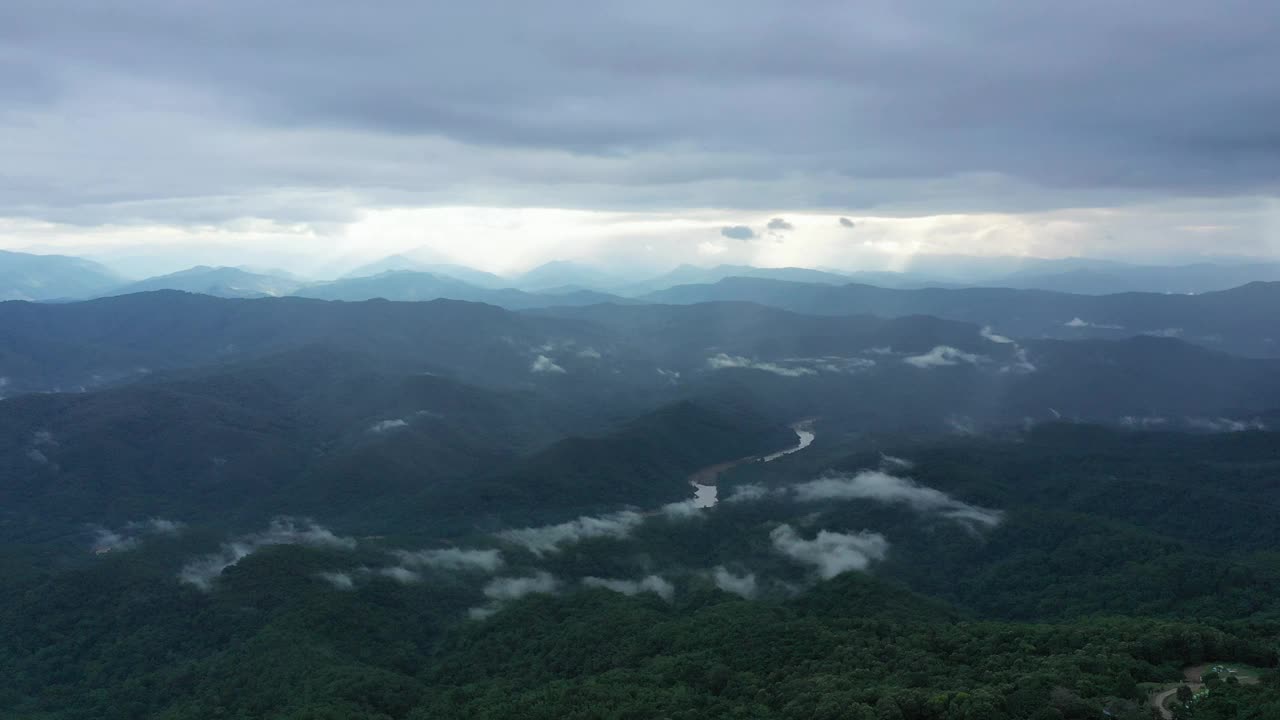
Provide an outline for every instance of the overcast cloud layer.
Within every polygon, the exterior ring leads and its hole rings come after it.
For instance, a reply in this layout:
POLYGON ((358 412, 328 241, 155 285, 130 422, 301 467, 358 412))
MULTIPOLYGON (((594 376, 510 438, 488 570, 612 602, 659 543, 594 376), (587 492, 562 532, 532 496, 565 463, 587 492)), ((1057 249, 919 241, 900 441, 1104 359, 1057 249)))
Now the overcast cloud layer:
MULTIPOLYGON (((134 241, 202 243, 269 238, 294 254, 319 241, 331 252, 354 252, 381 237, 452 254, 428 216, 394 215, 418 208, 541 208, 611 212, 582 222, 617 244, 642 245, 659 236, 679 245, 658 248, 674 257, 771 258, 771 245, 837 244, 923 250, 1100 254, 1109 239, 1145 251, 1272 253, 1277 231, 1275 197, 1280 176, 1280 83, 1279 5, 1242 0, 1043 3, 1008 0, 788 4, 782 1, 531 3, 483 1, 446 5, 395 0, 368 6, 328 0, 212 3, 9 0, 0 12, 0 238, 2 246, 66 247, 121 240, 110 228, 128 226, 134 241), (919 232, 876 230, 875 217, 952 217, 940 226, 969 244, 919 244, 919 232), (1032 231, 1050 239, 1039 244, 1013 241, 1032 231)), ((480 226, 519 244, 521 216, 498 213, 480 226)), ((572 247, 585 256, 617 256, 588 244, 572 247)), ((483 266, 484 256, 451 256, 483 266)))

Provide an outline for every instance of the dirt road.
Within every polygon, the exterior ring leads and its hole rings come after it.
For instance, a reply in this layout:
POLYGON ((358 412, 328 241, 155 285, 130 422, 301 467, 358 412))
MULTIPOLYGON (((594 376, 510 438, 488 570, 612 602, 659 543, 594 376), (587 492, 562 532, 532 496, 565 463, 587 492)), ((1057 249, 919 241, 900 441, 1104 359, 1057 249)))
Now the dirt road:
MULTIPOLYGON (((1161 716, 1165 720, 1172 720, 1174 716, 1172 712, 1166 706, 1167 701, 1176 694, 1179 684, 1154 695, 1151 701, 1151 705, 1158 710, 1161 716)), ((1197 688, 1192 686, 1193 691, 1197 688)))
MULTIPOLYGON (((1173 714, 1166 706, 1167 701, 1174 696, 1181 685, 1186 684, 1194 693, 1199 691, 1203 688, 1202 679, 1203 674, 1211 669, 1212 664, 1206 663, 1201 665, 1190 666, 1183 669, 1183 682, 1171 686, 1153 695, 1151 699, 1151 706, 1157 709, 1164 720, 1172 720, 1173 714)), ((1254 684, 1258 682, 1257 678, 1246 674, 1241 674, 1238 678, 1242 684, 1254 684)))

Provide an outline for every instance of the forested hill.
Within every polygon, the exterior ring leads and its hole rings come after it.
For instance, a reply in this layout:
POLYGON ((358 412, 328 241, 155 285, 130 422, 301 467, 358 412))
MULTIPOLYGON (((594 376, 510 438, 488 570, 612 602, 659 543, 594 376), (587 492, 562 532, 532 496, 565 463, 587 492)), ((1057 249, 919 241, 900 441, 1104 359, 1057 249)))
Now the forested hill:
POLYGON ((643 297, 651 303, 703 303, 713 301, 748 301, 812 315, 870 314, 887 318, 919 314, 995 327, 1010 335, 1067 339, 1124 337, 1142 333, 1179 336, 1205 345, 1247 355, 1273 357, 1280 353, 1280 328, 1271 309, 1280 301, 1280 282, 1252 282, 1237 288, 1195 295, 1156 293, 1122 293, 1106 295, 1082 295, 1041 290, 1004 288, 940 288, 898 289, 855 283, 840 285, 792 282, 762 278, 729 277, 715 283, 675 286, 643 297))
POLYGON ((1275 514, 1280 504, 1280 360, 1241 357, 1173 337, 1064 339, 1010 336, 997 327, 924 316, 810 315, 740 301, 684 305, 598 305, 517 312, 472 302, 330 302, 297 298, 230 299, 160 291, 64 305, 0 303, 0 574, 0 716, 36 720, 235 718, 414 720, 443 717, 889 718, 893 720, 1150 720, 1158 698, 1186 719, 1266 718, 1280 700, 1280 559, 1275 514), (1202 664, 1228 668, 1201 687, 1202 664))
POLYGON ((635 307, 610 304, 518 314, 475 302, 324 302, 297 298, 225 299, 174 292, 155 292, 63 305, 0 302, 0 394, 91 391, 142 382, 164 381, 174 371, 227 369, 273 363, 278 369, 311 353, 352 353, 363 356, 363 369, 402 376, 428 374, 491 390, 532 392, 557 404, 572 398, 620 417, 695 396, 742 388, 782 412, 798 415, 861 415, 868 428, 939 425, 949 418, 965 418, 979 426, 1056 417, 1115 423, 1127 417, 1162 417, 1177 424, 1210 417, 1246 421, 1280 406, 1280 360, 1243 358, 1174 338, 1142 336, 1069 342, 1001 335, 1002 329, 929 317, 807 316, 747 303, 635 307))
POLYGON ((0 720, 1280 720, 1280 2, 750 1, 463 2, 302 0, 0 0, 0 247, 0 348, 0 720))
MULTIPOLYGON (((214 519, 184 526, 140 523, 107 525, 76 555, 57 545, 4 546, 8 598, 0 609, 0 699, 13 717, 72 719, 241 717, 399 719, 450 717, 678 717, 970 719, 1150 718, 1149 694, 1176 687, 1185 667, 1227 662, 1260 674, 1261 684, 1218 682, 1186 718, 1266 718, 1280 706, 1280 684, 1273 675, 1280 632, 1280 578, 1270 520, 1280 443, 1273 433, 1251 432, 1193 436, 1060 425, 1006 436, 938 439, 881 435, 825 442, 774 462, 745 464, 722 479, 720 505, 696 513, 681 503, 587 516, 530 528, 498 522, 442 545, 426 527, 379 537, 356 534, 354 518, 321 527, 296 518, 253 531, 226 530, 214 519)), ((535 477, 556 462, 603 482, 608 465, 628 460, 620 443, 635 434, 656 449, 715 416, 676 406, 594 441, 555 445, 523 465, 535 477)))

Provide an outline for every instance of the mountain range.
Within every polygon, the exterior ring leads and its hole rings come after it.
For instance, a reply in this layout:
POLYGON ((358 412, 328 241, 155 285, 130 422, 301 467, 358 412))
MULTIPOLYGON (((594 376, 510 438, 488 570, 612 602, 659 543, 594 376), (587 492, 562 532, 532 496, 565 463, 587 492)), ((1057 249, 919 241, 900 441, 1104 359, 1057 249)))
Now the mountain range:
POLYGON ((475 285, 443 274, 406 270, 384 272, 376 275, 346 278, 327 283, 314 284, 296 289, 292 294, 303 297, 331 300, 356 301, 378 298, 401 301, 431 300, 441 298, 482 302, 510 309, 521 309, 554 305, 579 305, 606 302, 627 302, 625 298, 585 289, 566 289, 536 293, 510 288, 496 288, 475 285))
POLYGON ((268 274, 232 267, 197 266, 186 270, 126 284, 111 290, 108 295, 121 295, 159 290, 177 290, 229 298, 275 297, 293 294, 304 286, 303 282, 289 277, 268 274))
MULTIPOLYGON (((537 296, 592 292, 615 297, 636 298, 678 286, 709 284, 736 277, 828 285, 865 284, 891 289, 954 288, 984 287, 1046 290, 1073 294, 1098 295, 1138 292, 1169 294, 1196 294, 1224 290, 1258 281, 1280 281, 1280 262, 1206 262, 1176 266, 1146 266, 1080 258, 1055 259, 918 256, 906 263, 902 271, 813 269, 800 267, 763 268, 739 265, 698 266, 683 265, 658 275, 612 272, 574 262, 554 261, 507 278, 457 264, 420 259, 415 254, 397 254, 353 268, 332 281, 305 280, 282 270, 199 266, 166 275, 130 281, 99 263, 74 257, 0 252, 0 288, 7 299, 60 301, 159 289, 176 289, 228 297, 282 296, 295 293, 340 295, 345 299, 423 299, 432 292, 450 292, 453 299, 482 299, 481 291, 517 290, 537 296), (420 277, 416 284, 395 276, 405 274, 420 277)), ((541 299, 508 294, 495 296, 496 305, 511 300, 513 308, 541 306, 541 299)))
POLYGON ((19 300, 50 301, 94 297, 122 284, 124 279, 103 265, 83 258, 55 255, 41 255, 4 251, 0 251, 0 300, 19 300))
MULTIPOLYGON (((0 715, 39 718, 353 717, 358 718, 537 717, 886 717, 916 720, 1146 718, 1190 666, 1234 662, 1265 679, 1280 662, 1280 565, 1275 561, 1280 360, 1262 346, 1274 329, 1275 283, 1193 295, 1138 293, 1096 296, 1007 288, 880 288, 796 270, 789 279, 736 275, 624 297, 591 290, 491 288, 408 267, 285 290, 274 273, 207 268, 163 280, 188 286, 58 302, 0 301, 0 615, 0 715)), ((1233 704, 1275 690, 1267 678, 1254 685, 1217 683, 1209 698, 1233 704)))
POLYGON ((716 393, 744 385, 758 401, 791 413, 808 405, 836 415, 858 416, 858 406, 841 407, 845 396, 865 396, 886 424, 935 423, 948 416, 1007 421, 1058 414, 1115 421, 1124 416, 1249 414, 1280 406, 1272 393, 1274 360, 1251 360, 1204 348, 1175 338, 1145 336, 1069 341, 1005 337, 982 325, 927 316, 807 315, 745 302, 713 302, 686 306, 605 304, 514 312, 483 304, 455 301, 334 303, 302 298, 226 299, 162 290, 71 304, 0 303, 0 350, 6 393, 103 388, 140 381, 153 384, 174 372, 210 364, 232 366, 288 352, 326 348, 361 353, 367 369, 402 375, 426 373, 485 388, 555 393, 558 402, 603 407, 614 404, 628 412, 691 393, 716 393))
POLYGON ((898 290, 857 284, 834 286, 750 278, 728 278, 713 284, 677 286, 643 296, 645 302, 686 304, 719 301, 743 301, 773 306, 804 314, 839 315, 863 313, 891 317, 921 314, 991 326, 998 332, 1026 338, 1113 338, 1144 335, 1179 337, 1211 347, 1247 355, 1266 357, 1280 356, 1280 318, 1272 310, 1280 301, 1280 283, 1257 282, 1229 290, 1193 295, 1134 293, 1094 296, 1035 290, 984 288, 898 290))

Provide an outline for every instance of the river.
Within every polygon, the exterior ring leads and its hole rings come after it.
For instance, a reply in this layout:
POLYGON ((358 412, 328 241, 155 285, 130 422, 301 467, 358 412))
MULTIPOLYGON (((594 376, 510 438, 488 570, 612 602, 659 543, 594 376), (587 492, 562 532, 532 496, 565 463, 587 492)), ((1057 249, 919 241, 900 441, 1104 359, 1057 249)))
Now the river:
POLYGON ((771 462, 780 458, 800 451, 810 446, 816 437, 816 433, 812 429, 812 421, 805 421, 793 425, 792 428, 796 433, 798 438, 798 444, 794 447, 786 449, 764 456, 760 461, 767 462, 771 462))
POLYGON ((816 438, 816 434, 812 428, 812 420, 805 420, 791 425, 797 436, 797 442, 795 446, 760 457, 754 456, 717 464, 704 468, 691 476, 690 481, 694 488, 693 502, 696 507, 707 508, 715 506, 718 501, 718 492, 717 481, 719 476, 730 469, 744 463, 757 461, 770 462, 805 449, 811 445, 816 438))

